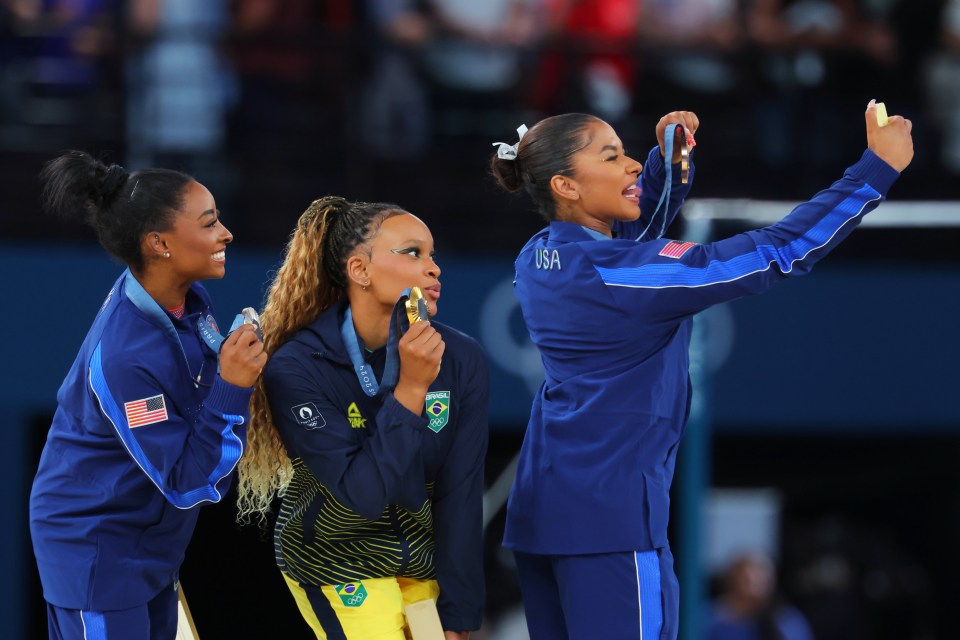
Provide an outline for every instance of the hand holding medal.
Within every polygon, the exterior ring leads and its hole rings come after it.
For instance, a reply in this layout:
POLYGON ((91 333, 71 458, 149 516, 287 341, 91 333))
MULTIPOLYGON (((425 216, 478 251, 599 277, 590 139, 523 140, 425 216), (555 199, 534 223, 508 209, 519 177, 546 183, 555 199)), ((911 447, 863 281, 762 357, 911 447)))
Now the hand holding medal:
POLYGON ((248 324, 253 326, 258 339, 262 342, 263 336, 260 319, 259 315, 255 309, 251 307, 245 307, 235 318, 228 333, 231 333, 241 326, 248 324))
POLYGON ((225 381, 240 387, 252 387, 269 358, 263 348, 259 317, 253 308, 248 307, 238 314, 230 331, 220 346, 219 353, 220 376, 225 381))
POLYGON ((694 112, 686 111, 674 111, 663 116, 658 123, 656 129, 657 138, 663 157, 668 146, 665 137, 668 129, 674 133, 675 137, 671 145, 673 152, 670 160, 671 164, 680 164, 681 180, 684 185, 688 182, 689 174, 689 161, 690 151, 697 145, 694 136, 699 127, 699 120, 694 112), (682 125, 679 129, 673 125, 682 125))
POLYGON ((898 172, 902 172, 910 163, 913 157, 912 124, 910 120, 898 115, 888 115, 884 104, 871 100, 865 113, 867 140, 867 148, 898 172))
POLYGON ((441 334, 430 324, 429 307, 421 289, 417 286, 403 292, 395 308, 393 324, 400 325, 402 312, 409 325, 405 330, 400 326, 403 335, 399 339, 397 345, 400 361, 399 380, 393 394, 398 402, 412 411, 418 412, 422 411, 425 394, 439 373, 445 346, 441 334))

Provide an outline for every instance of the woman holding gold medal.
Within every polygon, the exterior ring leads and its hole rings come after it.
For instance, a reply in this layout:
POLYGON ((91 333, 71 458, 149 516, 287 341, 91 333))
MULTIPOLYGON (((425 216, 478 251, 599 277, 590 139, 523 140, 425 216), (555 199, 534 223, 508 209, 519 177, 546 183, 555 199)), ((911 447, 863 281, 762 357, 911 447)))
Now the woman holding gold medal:
MULTIPOLYGON (((866 110, 867 149, 839 180, 772 226, 705 245, 662 238, 690 188, 683 181, 684 142, 691 146, 700 121, 694 113, 679 111, 664 116, 655 128, 658 142, 643 165, 629 156, 613 128, 592 115, 570 114, 547 118, 528 130, 521 126, 518 144, 499 143, 490 168, 506 191, 526 190, 550 225, 531 238, 516 259, 515 289, 528 330, 544 361, 545 380, 533 404, 508 505, 504 545, 515 552, 531 640, 672 639, 677 638, 679 590, 667 536, 669 494, 679 442, 689 414, 691 391, 688 374, 692 316, 712 305, 765 290, 789 276, 805 273, 854 229, 865 214, 877 206, 913 156, 910 121, 892 115, 886 125, 873 100, 866 110)), ((772 370, 791 363, 772 363, 772 370)))
POLYGON ((434 600, 446 640, 464 640, 480 626, 484 596, 482 557, 483 466, 487 445, 488 374, 484 353, 472 338, 430 319, 437 314, 441 288, 431 232, 420 219, 392 204, 353 203, 335 196, 314 201, 300 218, 270 292, 262 317, 265 350, 272 356, 252 399, 247 453, 240 465, 239 506, 241 518, 265 518, 275 497, 283 496, 275 528, 275 557, 304 617, 319 638, 404 640, 406 605, 434 600))

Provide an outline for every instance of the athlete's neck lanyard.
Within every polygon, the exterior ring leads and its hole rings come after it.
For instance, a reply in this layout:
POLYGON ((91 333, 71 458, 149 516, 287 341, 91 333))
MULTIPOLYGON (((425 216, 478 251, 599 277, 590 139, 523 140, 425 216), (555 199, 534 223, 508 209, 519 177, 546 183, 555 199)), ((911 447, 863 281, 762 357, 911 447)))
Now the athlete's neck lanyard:
MULTIPOLYGON (((203 386, 211 386, 201 382, 203 362, 197 376, 193 376, 188 357, 181 341, 179 333, 167 313, 160 306, 146 291, 128 269, 124 273, 125 280, 124 289, 127 296, 135 306, 147 315, 163 330, 165 334, 179 346, 189 377, 196 388, 203 386)), ((198 335, 216 354, 224 338, 219 333, 213 324, 201 313, 197 323, 198 335)))
MULTIPOLYGON (((201 314, 197 321, 197 329, 199 334, 203 340, 215 353, 219 353, 222 344, 231 333, 248 321, 243 313, 237 314, 226 336, 220 334, 211 314, 209 314, 205 317, 201 314)), ((262 337, 258 331, 258 338, 262 337)))
POLYGON ((636 238, 638 241, 644 237, 660 212, 663 207, 663 218, 657 239, 661 238, 665 232, 668 215, 669 202, 672 186, 672 162, 674 142, 674 138, 678 129, 681 136, 686 136, 686 132, 681 124, 671 124, 666 127, 664 134, 664 149, 665 183, 660 199, 655 210, 648 224, 642 233, 636 238))
POLYGON ((201 314, 197 321, 197 327, 198 333, 204 342, 211 348, 214 353, 219 353, 220 347, 225 339, 213 325, 201 314))
POLYGON ((346 310, 344 320, 341 326, 341 336, 357 375, 359 381, 366 395, 373 397, 381 391, 386 393, 393 389, 397 382, 399 373, 399 359, 397 346, 399 339, 399 331, 397 325, 397 313, 392 313, 386 349, 386 361, 383 374, 382 384, 377 381, 376 376, 370 364, 365 361, 361 354, 359 346, 359 340, 355 330, 352 318, 352 309, 348 306, 346 310))

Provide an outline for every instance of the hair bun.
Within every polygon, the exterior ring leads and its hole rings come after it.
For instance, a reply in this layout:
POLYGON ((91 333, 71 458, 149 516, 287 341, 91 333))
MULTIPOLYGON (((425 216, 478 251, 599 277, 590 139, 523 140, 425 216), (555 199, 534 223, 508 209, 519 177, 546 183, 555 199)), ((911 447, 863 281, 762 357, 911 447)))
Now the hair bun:
POLYGON ((103 176, 99 179, 98 191, 101 198, 104 203, 108 202, 114 198, 119 191, 126 183, 129 177, 128 172, 121 166, 117 164, 112 164, 107 169, 103 176))
POLYGON ((521 171, 520 161, 516 159, 512 159, 508 160, 500 157, 495 152, 490 159, 490 171, 493 176, 500 187, 509 192, 515 192, 523 187, 523 177, 521 171))

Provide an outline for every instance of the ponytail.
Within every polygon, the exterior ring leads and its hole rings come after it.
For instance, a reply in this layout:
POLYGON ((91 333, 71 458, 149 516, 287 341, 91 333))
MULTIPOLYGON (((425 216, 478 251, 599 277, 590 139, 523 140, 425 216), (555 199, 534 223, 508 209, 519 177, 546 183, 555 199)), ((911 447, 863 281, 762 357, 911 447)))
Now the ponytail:
POLYGON ((586 129, 593 122, 598 120, 595 116, 579 113, 570 113, 544 118, 523 135, 512 158, 504 156, 499 150, 492 155, 490 162, 490 171, 499 186, 510 193, 524 189, 534 202, 542 216, 548 221, 556 219, 556 204, 550 183, 553 175, 572 176, 574 172, 573 159, 576 153, 588 144, 586 129))

